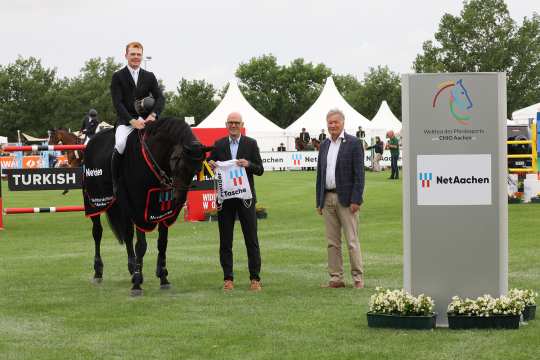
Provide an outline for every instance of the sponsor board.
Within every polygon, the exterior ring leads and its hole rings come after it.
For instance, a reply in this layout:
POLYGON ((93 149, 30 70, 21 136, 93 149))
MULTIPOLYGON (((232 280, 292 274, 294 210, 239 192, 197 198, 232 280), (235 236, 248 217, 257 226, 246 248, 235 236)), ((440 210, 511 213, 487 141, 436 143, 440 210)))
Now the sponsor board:
POLYGON ((82 168, 46 168, 44 169, 6 169, 5 171, 8 177, 8 188, 12 191, 43 190, 55 190, 76 189, 81 188, 82 168))
POLYGON ((418 205, 492 205, 492 187, 491 154, 460 154, 458 155, 417 155, 417 197, 418 205))
MULTIPOLYGON (((318 151, 304 151, 302 152, 261 152, 261 157, 264 169, 270 171, 282 168, 285 169, 299 169, 309 167, 316 167, 318 160, 318 151)), ((379 164, 384 167, 390 167, 390 162, 391 156, 389 150, 385 150, 382 158, 379 164)), ((364 165, 367 167, 372 167, 372 155, 371 151, 365 151, 364 158, 364 165)), ((398 161, 398 166, 401 166, 401 156, 398 161)))

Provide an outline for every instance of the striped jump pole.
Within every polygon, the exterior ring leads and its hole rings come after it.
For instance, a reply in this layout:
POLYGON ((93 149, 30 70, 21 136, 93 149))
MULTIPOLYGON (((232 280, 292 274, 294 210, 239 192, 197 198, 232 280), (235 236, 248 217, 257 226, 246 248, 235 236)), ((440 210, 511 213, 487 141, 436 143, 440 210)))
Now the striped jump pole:
POLYGON ((81 144, 77 145, 36 145, 14 146, 5 146, 1 149, 6 152, 29 151, 52 151, 75 150, 84 150, 87 145, 81 144))
POLYGON ((84 211, 84 206, 65 206, 61 207, 38 207, 34 208, 30 207, 26 208, 4 208, 4 214, 14 214, 37 213, 45 213, 68 212, 77 212, 84 211))
MULTIPOLYGON (((72 206, 54 207, 32 208, 3 208, 1 182, 1 178, 0 180, 0 230, 4 230, 3 219, 4 214, 42 213, 69 212, 77 212, 84 211, 84 206, 72 206)), ((5 152, 32 151, 56 151, 79 150, 84 150, 87 145, 81 144, 76 145, 37 145, 15 146, 4 146, 0 149, 5 152)))

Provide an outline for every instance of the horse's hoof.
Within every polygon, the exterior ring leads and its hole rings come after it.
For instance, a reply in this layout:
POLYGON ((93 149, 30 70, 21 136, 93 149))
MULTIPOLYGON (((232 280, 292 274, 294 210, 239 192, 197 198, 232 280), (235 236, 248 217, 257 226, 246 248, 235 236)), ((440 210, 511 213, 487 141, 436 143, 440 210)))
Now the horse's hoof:
POLYGON ((161 290, 167 290, 171 288, 171 284, 169 283, 165 284, 161 284, 160 287, 161 290))
POLYGON ((101 277, 94 277, 92 280, 93 283, 96 284, 101 284, 103 280, 103 278, 101 277))
POLYGON ((134 297, 138 297, 143 295, 143 289, 132 289, 131 292, 131 296, 134 297))

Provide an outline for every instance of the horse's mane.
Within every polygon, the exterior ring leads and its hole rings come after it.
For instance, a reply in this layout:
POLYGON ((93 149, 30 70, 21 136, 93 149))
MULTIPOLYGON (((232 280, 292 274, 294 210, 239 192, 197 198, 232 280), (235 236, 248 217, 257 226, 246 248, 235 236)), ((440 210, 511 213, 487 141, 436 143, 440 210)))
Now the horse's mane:
POLYGON ((148 137, 153 137, 155 136, 171 138, 176 142, 180 141, 183 143, 191 140, 194 138, 189 125, 182 119, 171 117, 167 117, 165 118, 161 118, 151 123, 145 127, 145 131, 148 137))

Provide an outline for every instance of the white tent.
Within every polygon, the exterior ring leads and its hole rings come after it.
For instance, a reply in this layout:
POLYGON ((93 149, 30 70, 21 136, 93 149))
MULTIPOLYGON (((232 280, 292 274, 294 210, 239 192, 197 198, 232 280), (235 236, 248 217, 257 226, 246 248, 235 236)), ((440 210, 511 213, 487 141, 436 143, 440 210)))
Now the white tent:
POLYGON ((368 135, 371 124, 369 120, 362 115, 349 105, 339 92, 332 78, 328 77, 325 85, 320 95, 313 105, 299 118, 286 129, 288 134, 292 136, 298 136, 303 127, 307 130, 312 138, 317 138, 320 133, 321 129, 327 129, 326 116, 329 110, 336 108, 342 111, 345 116, 345 131, 350 134, 354 135, 361 125, 368 135))
MULTIPOLYGON (((239 112, 242 116, 246 131, 246 135, 256 139, 259 147, 261 151, 265 151, 276 150, 281 142, 287 143, 287 137, 284 130, 269 120, 252 107, 242 94, 235 80, 234 79, 229 82, 228 90, 223 99, 213 112, 196 127, 199 128, 221 128, 225 127, 225 123, 228 115, 232 112, 239 112)), ((290 149, 289 143, 287 148, 290 149)))
POLYGON ((530 118, 531 119, 536 119, 537 115, 537 112, 540 112, 540 103, 538 103, 527 107, 517 110, 512 113, 512 120, 519 124, 528 124, 530 118))
POLYGON ((375 116, 371 121, 372 131, 372 136, 380 136, 383 140, 387 131, 392 130, 396 133, 400 132, 402 128, 402 124, 396 116, 392 112, 386 101, 383 101, 381 104, 379 109, 375 116))

